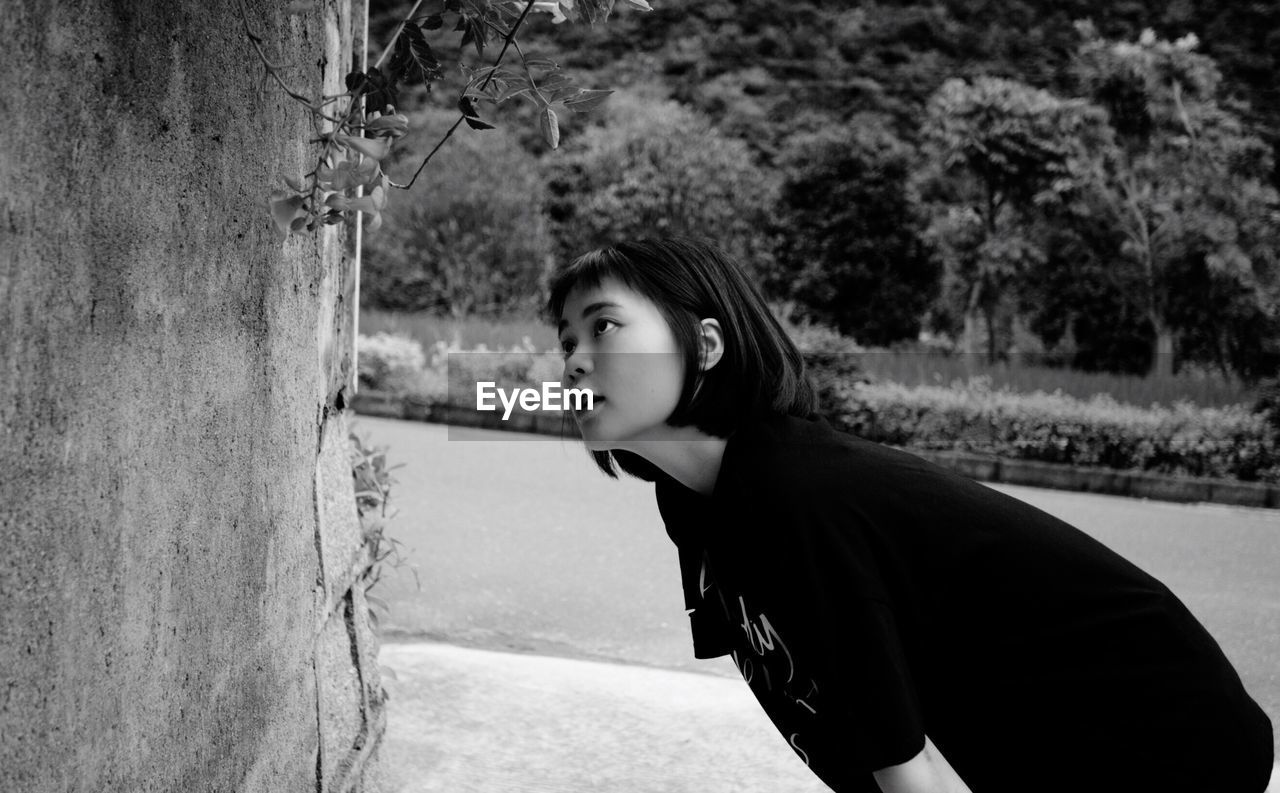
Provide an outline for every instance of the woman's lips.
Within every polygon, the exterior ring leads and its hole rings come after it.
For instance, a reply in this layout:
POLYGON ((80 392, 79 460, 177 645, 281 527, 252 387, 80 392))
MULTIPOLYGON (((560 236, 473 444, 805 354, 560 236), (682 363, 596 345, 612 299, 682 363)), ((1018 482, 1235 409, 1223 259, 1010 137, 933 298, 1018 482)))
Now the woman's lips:
POLYGON ((605 401, 604 397, 596 395, 593 395, 590 409, 584 406, 582 409, 575 409, 574 412, 575 416, 581 418, 590 416, 599 405, 605 401))

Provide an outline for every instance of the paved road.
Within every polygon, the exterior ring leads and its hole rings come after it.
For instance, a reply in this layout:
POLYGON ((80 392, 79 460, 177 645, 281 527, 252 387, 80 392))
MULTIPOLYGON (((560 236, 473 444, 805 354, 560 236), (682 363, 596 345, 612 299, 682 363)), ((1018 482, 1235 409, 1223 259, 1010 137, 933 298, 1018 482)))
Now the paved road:
MULTIPOLYGON (((408 566, 388 571, 374 592, 389 602, 388 637, 421 637, 469 646, 622 661, 737 677, 731 662, 693 660, 680 591, 675 551, 662 526, 649 484, 630 479, 614 481, 602 476, 576 441, 358 416, 354 431, 374 444, 388 446, 391 464, 401 463, 391 501, 400 511, 389 532, 404 545, 407 563, 417 566, 420 591, 408 566)), ((1212 632, 1240 672, 1251 694, 1280 726, 1280 512, 1215 505, 1187 505, 1000 485, 1000 489, 1081 527, 1167 584, 1212 632)))

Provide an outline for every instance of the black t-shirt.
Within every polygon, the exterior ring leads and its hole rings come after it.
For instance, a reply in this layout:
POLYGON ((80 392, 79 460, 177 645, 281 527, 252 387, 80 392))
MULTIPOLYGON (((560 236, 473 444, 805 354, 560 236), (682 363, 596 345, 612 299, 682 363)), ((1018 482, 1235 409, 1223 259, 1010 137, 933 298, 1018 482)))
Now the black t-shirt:
POLYGON ((774 416, 740 429, 729 438, 713 495, 703 497, 664 475, 655 483, 660 513, 677 548, 697 658, 730 655, 785 741, 835 791, 878 791, 870 772, 912 759, 930 738, 975 793, 1006 791, 1184 791, 1262 793, 1272 766, 1272 724, 1246 692, 1218 645, 1167 587, 1082 532, 1039 509, 916 457, 835 430, 821 419, 774 416))

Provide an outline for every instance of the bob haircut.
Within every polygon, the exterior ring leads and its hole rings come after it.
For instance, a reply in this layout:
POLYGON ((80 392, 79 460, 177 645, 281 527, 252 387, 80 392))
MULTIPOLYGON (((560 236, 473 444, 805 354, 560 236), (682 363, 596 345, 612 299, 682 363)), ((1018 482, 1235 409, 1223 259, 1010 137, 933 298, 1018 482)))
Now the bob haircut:
MULTIPOLYGON (((546 314, 555 324, 572 289, 597 287, 611 277, 654 303, 672 331, 683 358, 685 371, 681 396, 667 423, 673 426, 692 426, 712 436, 727 437, 745 423, 772 413, 809 417, 817 411, 816 392, 806 376, 802 355, 770 311, 759 291, 733 259, 707 242, 691 238, 675 237, 627 241, 586 253, 552 272, 546 314), (701 372, 699 320, 707 317, 720 321, 726 347, 720 361, 706 373, 701 372)), ((604 474, 616 478, 615 464, 630 475, 652 482, 664 473, 639 455, 622 450, 591 452, 604 474)))

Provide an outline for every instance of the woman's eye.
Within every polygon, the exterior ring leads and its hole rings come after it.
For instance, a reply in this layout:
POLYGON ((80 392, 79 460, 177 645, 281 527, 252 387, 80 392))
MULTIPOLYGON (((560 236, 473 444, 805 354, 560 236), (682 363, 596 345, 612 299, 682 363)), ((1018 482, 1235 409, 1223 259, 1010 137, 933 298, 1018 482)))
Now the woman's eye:
POLYGON ((605 325, 616 325, 617 323, 610 319, 604 318, 599 318, 595 324, 595 330, 598 336, 601 333, 605 332, 605 325))
POLYGON ((561 342, 561 350, 566 356, 572 353, 575 346, 573 341, 567 339, 561 342))

